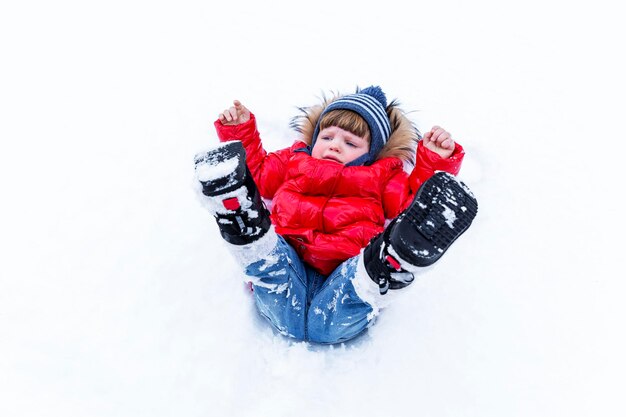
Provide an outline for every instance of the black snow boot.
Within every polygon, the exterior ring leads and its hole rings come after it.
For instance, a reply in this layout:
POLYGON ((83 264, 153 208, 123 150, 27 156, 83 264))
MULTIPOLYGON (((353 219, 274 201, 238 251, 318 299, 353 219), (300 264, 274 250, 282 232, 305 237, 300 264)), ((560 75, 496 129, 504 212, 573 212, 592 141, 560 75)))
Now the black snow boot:
POLYGON ((388 289, 397 289, 405 287, 413 281, 411 270, 415 271, 415 267, 425 267, 431 265, 439 259, 458 237, 466 231, 477 214, 477 201, 469 189, 452 175, 445 172, 438 172, 421 186, 410 206, 387 226, 384 232, 373 239, 364 251, 364 264, 371 279, 380 286, 380 294, 385 294, 388 289))
POLYGON ((246 156, 245 151, 240 141, 229 141, 207 152, 195 155, 195 169, 196 177, 202 186, 203 202, 215 217, 222 236, 226 241, 234 245, 245 245, 256 241, 266 234, 271 225, 270 214, 263 202, 257 187, 246 165, 246 156))

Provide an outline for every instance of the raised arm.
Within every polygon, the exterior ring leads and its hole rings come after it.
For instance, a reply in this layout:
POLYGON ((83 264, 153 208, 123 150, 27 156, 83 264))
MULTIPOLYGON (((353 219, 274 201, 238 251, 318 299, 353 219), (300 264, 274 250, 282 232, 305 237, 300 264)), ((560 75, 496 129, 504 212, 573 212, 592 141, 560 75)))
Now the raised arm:
POLYGON ((290 153, 288 148, 275 152, 267 153, 263 147, 260 135, 257 129, 255 116, 238 100, 234 100, 233 105, 221 112, 214 123, 220 142, 235 140, 240 140, 246 151, 246 161, 255 182, 264 198, 272 198, 278 187, 282 184, 285 173, 285 169, 290 153))
POLYGON ((425 133, 423 138, 418 144, 416 155, 416 164, 410 175, 409 181, 412 192, 416 192, 424 181, 430 178, 437 171, 445 171, 455 175, 459 173, 465 153, 463 147, 458 143, 453 140, 449 132, 438 126, 434 126, 430 131, 425 133))

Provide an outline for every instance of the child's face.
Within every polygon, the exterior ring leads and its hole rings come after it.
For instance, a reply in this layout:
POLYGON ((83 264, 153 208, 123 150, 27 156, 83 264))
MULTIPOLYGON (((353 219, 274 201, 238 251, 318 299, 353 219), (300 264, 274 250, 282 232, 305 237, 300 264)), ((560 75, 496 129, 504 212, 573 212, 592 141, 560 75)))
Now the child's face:
POLYGON ((312 151, 312 157, 318 159, 331 160, 342 164, 346 164, 369 152, 370 145, 367 139, 359 136, 335 126, 331 126, 320 131, 312 151))

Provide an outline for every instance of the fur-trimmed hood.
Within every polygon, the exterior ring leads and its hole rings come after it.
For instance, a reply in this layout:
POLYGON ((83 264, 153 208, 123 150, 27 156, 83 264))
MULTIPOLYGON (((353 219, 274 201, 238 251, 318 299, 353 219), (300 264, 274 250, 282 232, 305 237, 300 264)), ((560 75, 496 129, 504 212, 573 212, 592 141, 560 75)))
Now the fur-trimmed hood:
MULTIPOLYGON (((391 129, 391 134, 387 142, 377 156, 376 160, 388 157, 395 157, 405 162, 415 164, 415 153, 417 142, 422 138, 416 126, 406 117, 405 111, 401 110, 397 101, 393 100, 385 109, 390 121, 391 129)), ((301 134, 301 140, 310 146, 313 141, 313 135, 317 124, 326 107, 344 95, 338 94, 334 94, 332 98, 322 97, 322 103, 309 107, 299 107, 300 114, 292 118, 290 125, 292 128, 301 134)))

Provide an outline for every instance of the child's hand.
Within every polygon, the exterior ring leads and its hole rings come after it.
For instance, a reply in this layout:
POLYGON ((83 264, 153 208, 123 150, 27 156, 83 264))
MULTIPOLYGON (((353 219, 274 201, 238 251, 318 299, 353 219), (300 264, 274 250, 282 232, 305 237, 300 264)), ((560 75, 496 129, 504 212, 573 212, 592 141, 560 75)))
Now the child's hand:
POLYGON ((438 126, 434 126, 430 131, 425 133, 422 140, 424 145, 430 150, 438 154, 445 159, 451 156, 455 148, 455 143, 452 139, 450 133, 438 126))
POLYGON ((244 123, 250 120, 250 111, 237 100, 233 100, 233 106, 225 110, 219 114, 219 118, 220 122, 224 125, 236 125, 244 123))

